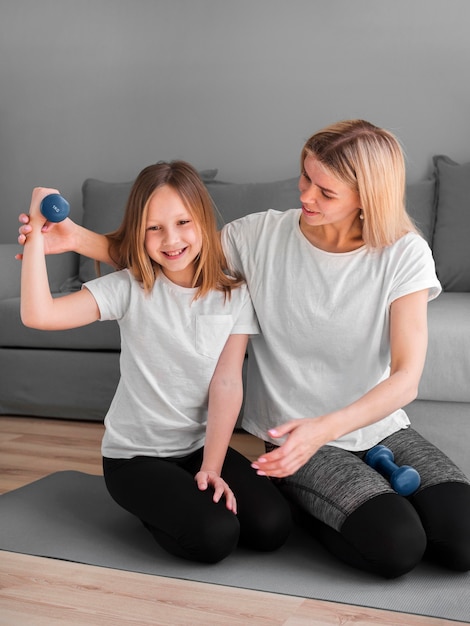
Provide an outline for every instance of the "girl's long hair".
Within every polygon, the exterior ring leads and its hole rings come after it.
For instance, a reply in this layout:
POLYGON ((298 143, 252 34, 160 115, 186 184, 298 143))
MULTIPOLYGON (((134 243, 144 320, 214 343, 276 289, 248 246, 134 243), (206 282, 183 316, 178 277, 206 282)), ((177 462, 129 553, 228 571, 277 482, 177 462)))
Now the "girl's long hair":
POLYGON ((403 152, 397 139, 391 133, 364 120, 346 120, 329 126, 310 137, 304 145, 301 155, 301 169, 303 169, 305 159, 309 154, 322 163, 328 172, 355 190, 359 196, 363 213, 363 239, 365 244, 372 248, 380 248, 390 245, 408 232, 418 232, 405 207, 405 165, 403 152))
POLYGON ((167 185, 177 192, 185 206, 190 213, 200 231, 202 239, 202 247, 195 264, 193 287, 197 287, 195 299, 202 297, 212 290, 219 290, 230 298, 232 288, 238 287, 243 281, 240 276, 230 276, 225 273, 226 263, 219 237, 212 199, 197 172, 190 164, 184 161, 177 160, 170 162, 161 162, 144 168, 135 180, 128 199, 123 221, 118 229, 108 234, 110 256, 118 268, 128 268, 147 292, 152 289, 161 267, 149 257, 145 248, 145 238, 148 207, 153 193, 161 186, 167 185))

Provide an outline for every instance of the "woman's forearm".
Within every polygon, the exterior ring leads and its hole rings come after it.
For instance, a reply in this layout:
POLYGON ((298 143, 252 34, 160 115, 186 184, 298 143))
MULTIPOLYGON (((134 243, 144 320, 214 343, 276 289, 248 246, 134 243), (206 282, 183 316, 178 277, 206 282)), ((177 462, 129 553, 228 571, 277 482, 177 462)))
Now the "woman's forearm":
POLYGON ((76 224, 75 242, 75 252, 104 263, 114 266, 116 265, 112 260, 109 253, 109 242, 106 236, 101 234, 96 233, 76 224))
POLYGON ((327 443, 353 431, 367 426, 380 420, 400 408, 407 405, 417 397, 417 378, 406 371, 397 371, 368 392, 358 400, 340 410, 318 418, 318 426, 323 420, 325 428, 327 443))
MULTIPOLYGON (((111 259, 109 251, 109 240, 105 235, 99 234, 87 229, 68 218, 61 222, 57 223, 42 223, 41 227, 41 231, 44 237, 44 252, 46 255, 55 254, 59 254, 72 251, 115 267, 116 265, 111 259)), ((30 216, 26 214, 20 214, 20 221, 22 225, 19 230, 18 243, 24 246, 33 229, 33 227, 30 216)), ((24 256, 20 253, 16 256, 20 261, 24 256)))

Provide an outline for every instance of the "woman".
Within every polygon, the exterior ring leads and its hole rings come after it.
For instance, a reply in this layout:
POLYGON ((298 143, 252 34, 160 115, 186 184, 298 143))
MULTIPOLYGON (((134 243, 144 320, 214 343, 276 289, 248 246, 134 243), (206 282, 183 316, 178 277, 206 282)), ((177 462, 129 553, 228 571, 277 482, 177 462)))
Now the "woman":
MULTIPOLYGON (((337 123, 312 136, 303 147, 299 186, 302 209, 249 215, 224 227, 221 241, 231 268, 241 273, 247 281, 262 333, 251 341, 250 369, 243 427, 266 441, 267 452, 253 465, 257 472, 271 477, 297 508, 304 525, 337 557, 355 567, 392 579, 413 569, 425 554, 447 568, 466 572, 470 567, 470 484, 466 477, 443 453, 413 430, 403 408, 416 397, 427 348, 427 302, 440 293, 431 252, 413 225, 404 208, 405 168, 402 151, 396 138, 388 132, 360 119, 337 123), (421 487, 407 499, 394 492, 387 480, 363 461, 368 449, 380 443, 392 449, 397 463, 415 466, 421 476, 421 487)), ((63 226, 62 243, 51 242, 52 249, 71 249, 109 261, 106 240, 69 224, 63 226)))

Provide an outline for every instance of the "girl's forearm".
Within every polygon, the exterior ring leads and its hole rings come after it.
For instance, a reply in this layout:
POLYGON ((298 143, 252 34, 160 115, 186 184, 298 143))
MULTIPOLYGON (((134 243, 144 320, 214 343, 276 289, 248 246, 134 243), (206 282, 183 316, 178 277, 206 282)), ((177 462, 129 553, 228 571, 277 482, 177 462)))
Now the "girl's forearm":
POLYGON ((211 384, 209 395, 209 406, 203 459, 201 470, 214 471, 220 475, 227 451, 242 403, 243 391, 241 379, 234 384, 228 385, 214 381, 211 384))
POLYGON ((28 237, 25 245, 23 259, 21 277, 21 319, 25 325, 37 328, 41 327, 44 316, 47 320, 48 313, 53 304, 53 301, 49 285, 44 250, 44 240, 41 232, 36 229, 28 237))

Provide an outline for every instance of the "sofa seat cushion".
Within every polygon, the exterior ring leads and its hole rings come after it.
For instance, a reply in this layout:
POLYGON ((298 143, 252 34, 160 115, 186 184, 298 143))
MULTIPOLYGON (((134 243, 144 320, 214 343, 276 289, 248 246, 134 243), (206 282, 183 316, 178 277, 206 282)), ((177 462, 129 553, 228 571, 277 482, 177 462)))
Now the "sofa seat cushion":
POLYGON ((470 402, 470 293, 444 292, 436 299, 429 303, 428 310, 429 344, 425 366, 419 389, 418 399, 427 400, 461 402, 470 402))
POLYGON ((120 336, 118 324, 113 321, 97 322, 83 327, 62 331, 41 331, 25 327, 21 321, 20 314, 20 297, 0 300, 0 318, 3 322, 0 326, 0 346, 17 348, 75 350, 107 350, 120 351, 120 336))

